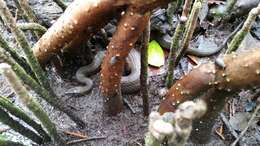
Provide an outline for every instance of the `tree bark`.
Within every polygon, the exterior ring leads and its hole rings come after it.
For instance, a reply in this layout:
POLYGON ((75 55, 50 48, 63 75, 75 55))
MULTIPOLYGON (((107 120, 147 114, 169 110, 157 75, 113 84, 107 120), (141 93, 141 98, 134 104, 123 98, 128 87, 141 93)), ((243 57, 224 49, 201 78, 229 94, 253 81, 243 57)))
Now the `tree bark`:
POLYGON ((218 117, 220 113, 223 109, 229 97, 231 97, 232 93, 231 92, 223 91, 220 92, 218 89, 213 88, 211 89, 201 98, 206 102, 207 106, 207 111, 205 115, 199 119, 193 121, 193 129, 190 137, 192 142, 198 144, 205 144, 209 142, 210 142, 211 138, 212 132, 213 127, 216 122, 218 117))
POLYGON ((126 58, 136 42, 140 35, 144 30, 148 23, 149 16, 145 16, 136 12, 133 8, 129 8, 120 21, 117 30, 108 46, 108 49, 105 57, 103 61, 101 73, 101 92, 104 99, 104 107, 106 112, 111 115, 114 115, 118 113, 122 110, 122 100, 120 86, 120 82, 126 58))
POLYGON ((51 27, 34 46, 33 50, 35 55, 38 59, 40 63, 45 63, 54 54, 60 53, 62 49, 70 44, 75 44, 80 43, 88 38, 83 37, 89 37, 105 24, 117 9, 118 8, 122 7, 123 4, 118 4, 119 0, 76 0, 72 3, 71 3, 64 13, 51 27))
POLYGON ((164 6, 170 2, 169 0, 144 1, 139 0, 134 0, 132 4, 127 10, 126 12, 122 12, 122 17, 117 27, 117 29, 112 39, 107 48, 108 50, 106 55, 103 61, 101 72, 101 81, 100 85, 101 89, 101 93, 104 99, 104 111, 110 115, 115 115, 122 110, 122 99, 120 86, 120 82, 123 70, 125 64, 125 60, 131 50, 139 37, 147 26, 149 19, 149 15, 145 14, 145 13, 150 11, 160 6, 164 6))
POLYGON ((204 93, 211 88, 215 88, 220 91, 226 91, 232 93, 234 93, 241 89, 245 89, 256 88, 260 83, 260 48, 251 52, 243 53, 238 55, 233 53, 234 54, 225 55, 222 61, 217 61, 216 63, 210 62, 211 63, 201 65, 193 70, 187 75, 173 85, 166 96, 166 99, 161 102, 159 110, 161 114, 167 112, 174 111, 176 106, 180 103, 186 100, 191 98, 196 97, 204 93))
POLYGON ((170 2, 170 0, 157 0, 153 1, 151 0, 147 1, 139 0, 90 0, 86 1, 80 0, 76 0, 71 3, 64 13, 48 31, 43 36, 35 45, 33 49, 35 55, 38 59, 40 63, 45 63, 54 54, 64 51, 63 48, 73 48, 67 51, 72 52, 77 52, 76 48, 72 46, 79 45, 81 42, 86 40, 108 22, 112 16, 120 10, 130 6, 130 5, 134 7, 139 9, 138 12, 144 13, 157 7, 162 6, 170 2))
POLYGON ((211 62, 207 64, 204 64, 192 70, 189 74, 178 81, 172 86, 167 95, 165 100, 162 101, 159 108, 159 112, 162 114, 166 112, 174 112, 177 106, 181 103, 189 99, 192 99, 201 96, 207 103, 207 113, 199 120, 195 121, 194 126, 193 132, 191 137, 193 142, 203 144, 207 143, 210 139, 211 131, 218 115, 224 107, 226 99, 240 90, 243 89, 257 88, 260 84, 260 48, 251 52, 243 53, 238 55, 234 54, 225 55, 223 61, 217 60, 215 63, 211 62))

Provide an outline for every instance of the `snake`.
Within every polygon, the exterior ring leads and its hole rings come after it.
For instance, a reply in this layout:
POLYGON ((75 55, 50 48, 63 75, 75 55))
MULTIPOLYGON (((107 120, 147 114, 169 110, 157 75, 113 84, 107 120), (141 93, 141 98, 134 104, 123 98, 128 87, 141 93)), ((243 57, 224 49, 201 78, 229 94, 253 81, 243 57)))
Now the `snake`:
MULTIPOLYGON (((81 86, 76 86, 67 90, 66 94, 82 94, 87 93, 91 91, 93 87, 93 80, 88 77, 96 73, 100 70, 103 59, 105 55, 105 51, 98 51, 94 57, 93 61, 89 64, 85 66, 80 67, 76 72, 76 80, 80 83, 85 85, 81 86)), ((140 53, 136 49, 132 49, 126 59, 126 64, 127 62, 129 69, 130 67, 130 74, 126 75, 127 76, 122 76, 121 81, 121 89, 122 93, 130 94, 131 93, 137 92, 140 88, 140 70, 141 66, 140 59, 140 53)))
MULTIPOLYGON (((190 46, 187 50, 187 54, 203 57, 207 56, 211 56, 211 55, 215 54, 221 50, 222 49, 216 46, 212 46, 214 47, 200 48, 192 48, 190 46)), ((172 39, 170 35, 166 34, 167 35, 158 36, 157 39, 161 46, 165 48, 170 48, 172 41, 172 39)))

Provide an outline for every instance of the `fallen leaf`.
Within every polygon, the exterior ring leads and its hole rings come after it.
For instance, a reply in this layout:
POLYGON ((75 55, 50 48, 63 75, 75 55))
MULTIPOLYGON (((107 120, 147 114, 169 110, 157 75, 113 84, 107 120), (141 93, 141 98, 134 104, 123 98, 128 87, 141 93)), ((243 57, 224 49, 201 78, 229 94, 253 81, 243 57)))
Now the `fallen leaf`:
POLYGON ((165 61, 164 54, 163 50, 157 41, 154 40, 150 42, 148 48, 148 64, 156 67, 160 67, 163 66, 165 61))
POLYGON ((218 52, 219 50, 218 46, 217 45, 214 41, 213 39, 205 37, 206 36, 200 35, 202 36, 199 36, 197 41, 196 44, 198 44, 198 47, 194 46, 195 47, 190 47, 187 51, 187 53, 193 55, 201 57, 210 56, 218 52))
POLYGON ((242 131, 247 125, 250 118, 250 113, 244 112, 238 112, 240 113, 235 113, 234 116, 231 116, 229 121, 231 126, 233 126, 231 127, 238 131, 242 131))

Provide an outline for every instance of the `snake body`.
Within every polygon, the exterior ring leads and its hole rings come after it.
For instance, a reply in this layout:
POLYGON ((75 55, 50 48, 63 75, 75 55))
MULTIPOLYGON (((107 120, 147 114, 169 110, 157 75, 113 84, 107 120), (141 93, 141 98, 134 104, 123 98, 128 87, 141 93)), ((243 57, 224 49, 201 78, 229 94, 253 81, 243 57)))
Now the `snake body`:
MULTIPOLYGON (((100 69, 101 64, 103 59, 105 55, 105 51, 99 51, 95 56, 91 64, 81 67, 77 70, 76 75, 76 80, 81 83, 85 85, 83 86, 77 86, 70 89, 65 93, 70 94, 72 93, 75 94, 83 94, 89 92, 93 87, 93 82, 88 76, 98 72, 100 69)), ((126 60, 131 70, 130 74, 126 76, 122 76, 121 81, 121 89, 123 93, 132 93, 138 91, 140 87, 140 66, 141 68, 140 59, 140 54, 137 50, 133 49, 132 49, 129 54, 126 60)))
MULTIPOLYGON (((208 56, 210 56, 220 51, 221 48, 220 48, 216 46, 212 46, 214 47, 200 48, 193 48, 189 47, 187 50, 187 54, 203 57, 208 56)), ((165 48, 170 48, 172 41, 172 39, 170 35, 166 34, 167 35, 159 36, 158 36, 157 40, 158 40, 161 46, 165 48)))
POLYGON ((126 76, 122 76, 121 81, 121 89, 122 93, 133 93, 139 90, 140 88, 140 77, 141 71, 140 73, 141 67, 140 58, 140 54, 137 50, 133 49, 132 49, 129 54, 127 58, 126 57, 126 62, 127 62, 131 70, 131 72, 130 74, 126 76))

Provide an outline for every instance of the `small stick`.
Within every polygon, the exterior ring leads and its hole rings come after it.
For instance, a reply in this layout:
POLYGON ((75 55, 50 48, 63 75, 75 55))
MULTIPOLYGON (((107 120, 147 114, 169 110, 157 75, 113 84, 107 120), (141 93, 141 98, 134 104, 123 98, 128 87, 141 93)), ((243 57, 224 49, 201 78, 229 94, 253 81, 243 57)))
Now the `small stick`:
POLYGON ((100 136, 102 137, 93 137, 82 139, 75 140, 68 142, 67 141, 67 145, 71 145, 83 142, 97 140, 101 139, 105 139, 108 137, 104 136, 100 136))
POLYGON ((147 82, 148 80, 148 46, 150 39, 150 21, 149 21, 146 28, 143 33, 142 39, 141 52, 141 71, 140 80, 141 90, 140 90, 143 101, 143 114, 145 117, 149 116, 149 94, 147 82))
POLYGON ((73 136, 78 137, 84 139, 88 137, 88 136, 85 135, 78 132, 62 131, 65 132, 63 133, 73 136))
POLYGON ((260 109, 260 105, 258 105, 255 110, 250 119, 246 127, 240 134, 236 139, 231 145, 232 146, 236 146, 237 142, 241 139, 248 129, 252 124, 254 120, 257 115, 258 110, 260 109))
POLYGON ((123 98, 123 101, 131 111, 133 114, 136 114, 136 112, 127 99, 123 98))
POLYGON ((228 120, 222 112, 220 115, 222 120, 228 129, 235 138, 238 138, 238 134, 237 133, 232 127, 228 120))
POLYGON ((225 138, 223 134, 223 125, 221 125, 219 129, 220 130, 216 129, 215 132, 222 140, 225 140, 225 138))

